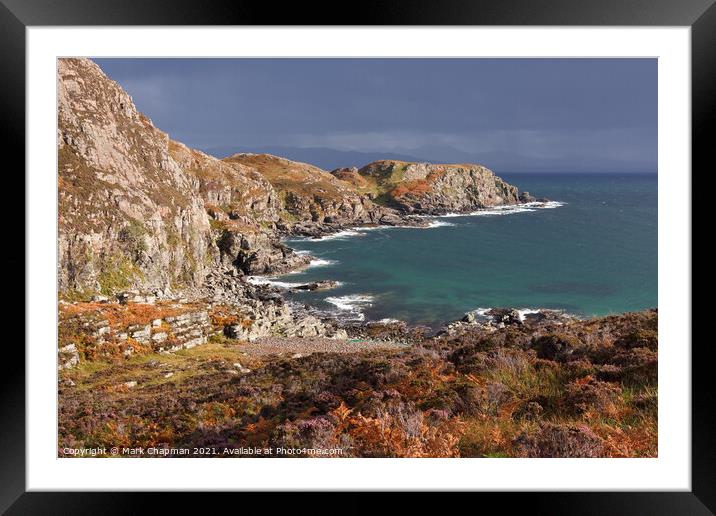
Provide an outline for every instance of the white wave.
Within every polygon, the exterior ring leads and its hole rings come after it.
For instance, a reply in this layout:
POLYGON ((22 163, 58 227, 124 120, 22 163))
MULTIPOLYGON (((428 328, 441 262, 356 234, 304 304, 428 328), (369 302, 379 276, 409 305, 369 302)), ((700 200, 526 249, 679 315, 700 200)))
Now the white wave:
MULTIPOLYGON (((254 285, 260 286, 261 285, 268 285, 284 289, 291 289, 295 288, 299 286, 306 285, 312 283, 312 281, 302 282, 285 282, 273 277, 264 277, 252 276, 246 278, 248 282, 254 285)), ((335 285, 337 287, 344 285, 344 283, 336 280, 335 285)))
MULTIPOLYGON (((527 315, 533 314, 537 314, 541 313, 546 309, 532 308, 519 308, 515 309, 521 322, 524 322, 527 315)), ((482 321, 489 320, 493 317, 487 313, 494 308, 478 308, 467 312, 468 313, 474 314, 476 318, 482 321)))
POLYGON ((536 208, 526 207, 519 205, 521 206, 498 206, 474 211, 463 214, 448 214, 448 216, 496 216, 537 211, 534 209, 536 208))
POLYGON ((519 309, 517 310, 519 317, 519 321, 524 322, 525 320, 525 316, 531 314, 537 314, 541 313, 541 309, 536 309, 526 308, 524 309, 519 309))
POLYGON ((505 205, 495 206, 488 208, 481 209, 470 212, 455 212, 438 215, 425 215, 421 217, 436 218, 468 217, 481 216, 495 216, 519 213, 533 212, 542 209, 553 209, 567 204, 559 201, 548 201, 542 202, 536 201, 515 205, 505 205))
POLYGON ((484 321, 488 321, 490 318, 490 316, 486 314, 493 308, 483 308, 481 307, 467 312, 466 315, 469 314, 473 314, 477 320, 484 321))
POLYGON ((551 209, 563 206, 567 203, 566 202, 556 201, 548 201, 544 202, 534 201, 536 202, 526 203, 522 205, 532 207, 539 209, 551 209))
POLYGON ((400 323, 401 321, 397 319, 391 318, 384 318, 377 321, 376 320, 377 323, 388 324, 400 323))
POLYGON ((320 241, 337 240, 341 240, 352 237, 359 236, 364 236, 364 233, 359 232, 354 230, 344 230, 328 235, 317 238, 311 238, 310 241, 320 241))
POLYGON ((254 285, 269 285, 280 288, 286 289, 290 289, 294 287, 302 284, 303 283, 287 282, 279 281, 274 278, 268 277, 252 276, 246 277, 246 281, 254 285))
POLYGON ((337 307, 337 309, 343 312, 343 318, 358 320, 362 321, 365 317, 362 311, 365 307, 371 306, 374 299, 374 296, 363 294, 353 294, 355 295, 337 296, 332 296, 325 298, 325 301, 337 307))
POLYGON ((354 231, 364 232, 369 231, 384 229, 392 227, 393 226, 381 226, 378 225, 374 226, 362 226, 353 228, 354 231))
POLYGON ((353 294, 355 295, 337 296, 339 297, 330 296, 325 299, 328 303, 332 304, 342 310, 348 310, 352 311, 366 306, 370 306, 374 298, 373 296, 361 294, 353 294))
POLYGON ((320 259, 317 258, 310 261, 308 266, 311 267, 318 267, 336 264, 338 262, 334 260, 320 259))
POLYGON ((455 226, 455 224, 449 222, 438 220, 432 220, 426 227, 427 229, 439 227, 455 226))

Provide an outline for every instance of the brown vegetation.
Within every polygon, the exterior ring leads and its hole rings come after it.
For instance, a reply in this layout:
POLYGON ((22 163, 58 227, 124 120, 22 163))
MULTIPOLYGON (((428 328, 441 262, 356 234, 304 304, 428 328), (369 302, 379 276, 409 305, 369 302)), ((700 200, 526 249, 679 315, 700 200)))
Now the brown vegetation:
MULTIPOLYGON (((174 355, 133 356, 122 367, 90 363, 63 374, 76 385, 60 389, 60 446, 104 446, 215 447, 266 446, 296 448, 341 448, 344 456, 375 457, 651 457, 657 454, 657 312, 651 311, 547 326, 512 325, 491 333, 472 328, 453 336, 422 338, 404 350, 387 350, 345 354, 317 353, 299 358, 246 356, 242 342, 225 339, 174 355), (237 361, 252 371, 239 374, 232 370, 237 361), (139 384, 129 389, 120 386, 131 379, 139 384)), ((216 311, 212 316, 221 323, 226 315, 216 311)))

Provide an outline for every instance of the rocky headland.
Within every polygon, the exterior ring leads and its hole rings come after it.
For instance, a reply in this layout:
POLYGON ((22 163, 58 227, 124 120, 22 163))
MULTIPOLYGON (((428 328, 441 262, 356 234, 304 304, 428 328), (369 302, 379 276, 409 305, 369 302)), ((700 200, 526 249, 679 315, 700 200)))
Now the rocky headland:
POLYGON ((321 236, 357 226, 386 225, 425 225, 427 221, 414 215, 466 212, 499 205, 518 204, 534 200, 480 165, 437 165, 388 161, 374 162, 360 169, 344 169, 328 172, 311 165, 265 154, 238 154, 219 160, 172 140, 137 109, 128 94, 89 59, 59 59, 58 68, 59 287, 61 292, 78 294, 96 292, 108 295, 129 288, 159 292, 200 291, 210 273, 234 268, 240 275, 277 274, 308 265, 310 257, 296 254, 279 240, 286 235, 321 236))
MULTIPOLYGON (((494 310, 470 313, 437 331, 393 321, 343 323, 287 300, 282 290, 249 279, 307 268, 313 259, 281 243, 285 236, 321 237, 360 226, 427 226, 426 216, 469 212, 494 207, 543 202, 509 184, 479 164, 443 165, 386 161, 332 171, 270 155, 241 153, 220 160, 174 141, 137 110, 130 96, 89 59, 58 59, 58 247, 60 410, 60 446, 253 446, 342 447, 349 456, 649 456, 656 454, 656 311, 583 321, 555 311, 494 310), (598 414, 630 419, 629 425, 612 425, 598 414)), ((337 286, 328 280, 292 286, 296 290, 323 290, 337 286)))
MULTIPOLYGON (((286 235, 320 237, 355 227, 410 225, 423 227, 430 222, 419 215, 461 212, 534 201, 481 165, 438 165, 389 161, 374 162, 362 168, 325 171, 317 167, 266 154, 238 153, 220 160, 172 140, 136 108, 130 96, 89 59, 59 59, 58 64, 58 87, 59 291, 64 302, 85 302, 100 298, 117 302, 128 299, 151 299, 160 302, 204 303, 207 311, 217 304, 232 304, 274 316, 294 310, 284 302, 281 290, 247 281, 251 276, 281 274, 310 266, 313 257, 295 251, 281 242, 286 235)), ((329 280, 294 286, 294 290, 332 289, 336 283, 329 280)), ((275 320, 264 323, 259 314, 252 319, 257 328, 273 327, 275 320)), ((296 317, 316 317, 297 311, 296 317)))

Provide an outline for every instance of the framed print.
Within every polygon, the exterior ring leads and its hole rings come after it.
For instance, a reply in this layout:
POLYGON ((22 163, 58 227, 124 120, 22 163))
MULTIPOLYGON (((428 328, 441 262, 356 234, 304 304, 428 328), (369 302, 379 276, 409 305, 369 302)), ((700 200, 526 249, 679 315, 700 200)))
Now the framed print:
POLYGON ((5 1, 3 8, 3 111, 9 148, 25 148, 26 232, 26 351, 5 378, 2 505, 11 515, 55 510, 89 514, 108 504, 121 514, 136 495, 85 491, 530 491, 517 499, 552 512, 630 512, 710 514, 714 507, 713 419, 703 351, 691 343, 691 234, 692 170, 705 164, 710 147, 704 132, 713 102, 716 9, 711 2, 606 4, 454 2, 439 6, 368 6, 350 20, 315 22, 307 12, 270 17, 256 6, 152 2, 142 5, 5 1))

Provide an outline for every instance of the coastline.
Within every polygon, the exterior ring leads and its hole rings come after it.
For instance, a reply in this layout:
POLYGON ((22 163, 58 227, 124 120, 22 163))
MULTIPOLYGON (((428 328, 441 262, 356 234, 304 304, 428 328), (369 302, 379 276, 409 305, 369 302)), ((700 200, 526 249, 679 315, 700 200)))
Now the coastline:
POLYGON ((513 224, 508 215, 555 209, 566 203, 534 197, 478 163, 441 164, 380 158, 363 166, 331 170, 269 154, 238 152, 221 160, 173 140, 136 107, 129 95, 90 59, 58 59, 58 342, 58 456, 70 456, 73 449, 157 448, 171 455, 206 456, 192 450, 225 450, 227 456, 239 456, 250 449, 335 449, 344 457, 652 457, 657 455, 658 310, 652 309, 584 319, 541 303, 514 301, 519 306, 488 308, 494 300, 556 299, 563 307, 579 296, 606 299, 619 290, 599 278, 605 274, 634 294, 654 279, 635 272, 646 260, 618 275, 616 266, 651 251, 651 243, 634 237, 652 230, 627 221, 642 217, 621 213, 631 200, 611 184, 612 219, 605 222, 606 200, 602 186, 575 192, 573 184, 543 191, 538 181, 528 188, 557 198, 564 192, 577 221, 567 228, 558 213, 513 224), (320 242, 383 239, 380 229, 445 230, 392 232, 393 250, 381 254, 376 246, 349 247, 338 257, 300 249, 292 239, 320 242), (401 312, 366 313, 385 285, 395 300, 413 292, 392 278, 421 287, 419 300, 401 312), (400 320, 399 314, 421 317, 427 312, 436 317, 459 312, 431 326, 400 320), (315 277, 310 272, 334 265, 348 267, 349 275, 315 277), (458 234, 462 218, 482 218, 480 231, 458 234), (329 312, 307 301, 314 293, 336 310, 329 312), (357 282, 372 292, 350 291, 357 282))
MULTIPOLYGON (((449 222, 440 220, 459 217, 498 216, 529 212, 545 209, 554 209, 565 205, 565 202, 544 199, 539 201, 533 201, 474 209, 468 209, 463 212, 455 212, 405 216, 401 219, 404 224, 362 226, 342 225, 337 227, 319 228, 310 232, 310 236, 289 234, 283 237, 281 242, 289 247, 294 254, 310 257, 310 261, 286 272, 247 276, 245 280, 253 285, 265 285, 275 288, 276 293, 284 297, 292 292, 314 290, 306 287, 315 282, 291 281, 290 276, 315 268, 335 264, 335 260, 328 260, 315 257, 307 250, 297 250, 289 245, 295 242, 317 242, 358 238, 373 230, 400 229, 429 229, 454 225, 449 222)), ((362 306, 369 305, 375 298, 369 293, 354 293, 337 297, 329 295, 323 300, 337 307, 335 311, 321 310, 314 307, 313 313, 326 318, 354 322, 377 322, 367 321, 361 311, 362 306)), ((519 311, 524 312, 555 311, 548 308, 514 307, 519 311)), ((342 282, 327 277, 321 280, 334 283, 329 289, 316 289, 330 292, 331 288, 342 286, 342 282)), ((387 313, 378 319, 400 321, 387 313)), ((438 323, 441 328, 456 321, 446 320, 438 323)), ((475 308, 475 310, 500 309, 504 307, 475 308)), ((577 314, 566 314, 576 318, 577 314)))

